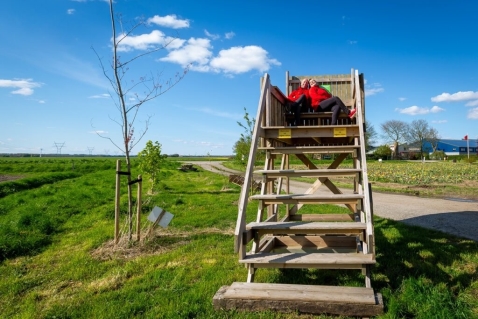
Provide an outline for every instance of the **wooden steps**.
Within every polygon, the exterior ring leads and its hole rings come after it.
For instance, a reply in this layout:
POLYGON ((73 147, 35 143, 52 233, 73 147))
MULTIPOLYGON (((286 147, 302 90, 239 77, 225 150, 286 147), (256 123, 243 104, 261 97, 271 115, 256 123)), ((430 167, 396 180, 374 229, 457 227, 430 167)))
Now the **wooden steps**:
MULTIPOLYGON (((219 290, 213 300, 216 309, 235 309, 291 311, 365 317, 383 314, 383 304, 380 294, 373 293, 371 278, 371 268, 376 262, 371 193, 368 181, 365 149, 363 79, 355 71, 355 75, 323 76, 321 84, 330 84, 331 92, 343 100, 350 99, 357 112, 356 119, 350 119, 344 114, 340 114, 338 125, 329 125, 332 113, 302 113, 300 126, 289 126, 288 121, 293 115, 284 113, 287 98, 278 88, 271 85, 267 75, 261 83, 261 94, 251 144, 245 179, 249 180, 258 175, 262 177, 260 194, 251 194, 249 182, 243 185, 238 203, 238 216, 235 231, 235 250, 238 254, 239 261, 247 270, 247 283, 234 283, 219 290), (360 270, 365 280, 365 288, 327 286, 254 283, 257 268, 301 269, 360 270), (290 180, 298 177, 307 178, 310 183, 308 189, 295 193, 290 180), (256 153, 260 150, 264 151, 265 157, 263 170, 254 170, 256 153), (247 217, 248 203, 252 201, 257 201, 257 213, 255 218, 247 217), (335 177, 348 177, 341 180, 352 186, 341 190, 334 182, 335 177), (334 155, 331 162, 318 162, 324 154, 334 155), (339 212, 322 204, 340 204, 339 212), (291 162, 291 155, 300 161, 291 162), (320 168, 324 163, 328 168, 320 168)), ((284 281, 289 282, 295 279, 292 275, 284 281)), ((336 276, 341 276, 342 272, 338 271, 336 276)), ((286 88, 292 89, 288 82, 286 88)))
POLYGON ((213 304, 216 309, 223 309, 227 310, 240 309, 246 309, 250 311, 268 311, 293 312, 317 314, 326 313, 332 315, 367 317, 377 316, 383 313, 383 302, 382 295, 374 292, 372 288, 328 286, 285 284, 255 283, 243 283, 235 282, 229 286, 224 286, 219 289, 213 298, 213 304))

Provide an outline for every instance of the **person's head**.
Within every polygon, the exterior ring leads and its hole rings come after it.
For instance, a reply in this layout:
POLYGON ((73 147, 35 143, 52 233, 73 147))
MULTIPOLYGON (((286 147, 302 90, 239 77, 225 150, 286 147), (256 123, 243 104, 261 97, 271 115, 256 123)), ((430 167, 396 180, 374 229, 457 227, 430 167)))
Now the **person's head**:
POLYGON ((310 86, 312 87, 317 85, 317 83, 314 79, 310 79, 309 82, 310 86))
POLYGON ((301 88, 309 88, 309 80, 307 79, 303 79, 301 82, 301 88))

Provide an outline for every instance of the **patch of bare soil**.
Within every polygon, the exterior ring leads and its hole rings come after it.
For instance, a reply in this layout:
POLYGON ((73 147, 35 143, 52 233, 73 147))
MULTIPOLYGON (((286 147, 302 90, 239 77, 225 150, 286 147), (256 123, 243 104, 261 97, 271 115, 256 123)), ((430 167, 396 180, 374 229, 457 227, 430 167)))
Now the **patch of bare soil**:
POLYGON ((143 238, 138 242, 133 236, 133 242, 129 242, 126 236, 121 237, 118 244, 114 244, 114 240, 107 241, 103 245, 92 251, 91 256, 98 260, 129 260, 140 257, 162 254, 175 249, 181 246, 188 244, 192 235, 217 233, 231 235, 235 232, 232 229, 228 230, 222 230, 214 228, 200 230, 199 231, 183 232, 176 232, 165 230, 157 231, 150 235, 143 238))
POLYGON ((1 182, 12 181, 17 180, 22 178, 25 176, 19 175, 1 175, 0 173, 0 184, 1 182))

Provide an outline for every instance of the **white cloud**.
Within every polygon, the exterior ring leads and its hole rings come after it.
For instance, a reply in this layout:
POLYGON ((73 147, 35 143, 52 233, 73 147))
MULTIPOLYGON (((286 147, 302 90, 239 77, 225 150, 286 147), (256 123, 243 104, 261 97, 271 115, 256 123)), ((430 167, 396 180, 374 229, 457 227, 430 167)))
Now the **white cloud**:
POLYGON ((227 32, 229 33, 225 33, 225 38, 228 39, 232 39, 235 35, 235 33, 233 32, 227 32))
POLYGON ((449 121, 445 120, 435 120, 433 121, 432 122, 432 123, 439 124, 447 123, 449 121))
POLYGON ((233 47, 229 49, 220 51, 217 57, 213 58, 210 63, 211 67, 220 72, 238 74, 247 72, 255 69, 261 72, 269 70, 272 65, 281 65, 281 63, 275 59, 268 58, 268 52, 261 47, 255 46, 247 46, 243 47, 233 47))
POLYGON ((355 40, 349 40, 348 43, 352 45, 356 44, 359 42, 355 40))
POLYGON ((76 9, 68 9, 67 12, 68 15, 70 15, 74 14, 75 10, 76 9))
POLYGON ((437 106, 434 106, 430 109, 430 113, 438 113, 443 111, 446 110, 437 106))
POLYGON ((210 38, 214 40, 216 40, 220 38, 220 36, 216 34, 212 34, 210 33, 206 30, 204 30, 205 35, 210 38))
POLYGON ((433 106, 432 108, 423 108, 416 106, 410 106, 412 107, 405 108, 403 109, 397 108, 394 110, 399 112, 399 113, 411 115, 420 115, 432 113, 437 113, 445 110, 437 106, 433 106))
POLYGON ((408 98, 402 97, 401 97, 397 99, 399 99, 399 101, 404 101, 408 98))
POLYGON ((374 83, 371 85, 367 85, 367 81, 365 79, 365 96, 371 96, 384 91, 380 83, 374 83))
POLYGON ((1 79, 0 80, 0 87, 14 88, 16 89, 10 92, 13 94, 17 94, 26 96, 31 95, 35 92, 34 91, 33 88, 40 87, 44 84, 37 82, 33 82, 32 79, 5 80, 1 79))
POLYGON ((459 92, 451 94, 447 93, 443 93, 437 96, 431 98, 431 101, 436 102, 455 102, 469 100, 478 100, 478 92, 468 91, 464 91, 466 92, 459 91, 459 92))
POLYGON ((151 24, 151 23, 165 27, 173 28, 174 29, 185 28, 189 28, 190 24, 189 20, 185 19, 178 19, 176 15, 172 14, 172 15, 163 16, 163 17, 156 15, 154 17, 147 19, 147 23, 151 24))
POLYGON ((469 111, 467 117, 469 119, 474 119, 478 120, 478 108, 474 108, 470 110, 469 111))
POLYGON ((209 39, 200 39, 192 38, 187 41, 187 44, 179 49, 171 51, 167 56, 160 59, 162 61, 170 62, 180 64, 183 68, 191 64, 191 70, 201 71, 206 72, 210 70, 208 64, 212 55, 211 49, 212 47, 209 39))
POLYGON ((478 98, 477 100, 471 101, 465 104, 465 106, 469 106, 471 107, 478 106, 478 98))
POLYGON ((43 104, 47 103, 43 100, 39 100, 38 103, 43 104))
POLYGON ((177 39, 167 36, 162 32, 158 30, 153 30, 151 33, 134 36, 125 36, 125 34, 121 34, 116 38, 118 43, 118 50, 120 51, 127 52, 133 50, 149 50, 154 49, 158 47, 163 46, 170 50, 176 49, 181 47, 186 40, 177 39))
POLYGON ((90 134, 108 134, 108 131, 98 130, 94 130, 96 131, 89 131, 90 134))
POLYGON ((89 98, 96 99, 109 98, 111 97, 110 94, 104 93, 103 94, 99 94, 87 97, 89 98))
POLYGON ((384 91, 384 89, 382 88, 373 88, 369 89, 365 89, 365 95, 367 96, 371 96, 384 91))

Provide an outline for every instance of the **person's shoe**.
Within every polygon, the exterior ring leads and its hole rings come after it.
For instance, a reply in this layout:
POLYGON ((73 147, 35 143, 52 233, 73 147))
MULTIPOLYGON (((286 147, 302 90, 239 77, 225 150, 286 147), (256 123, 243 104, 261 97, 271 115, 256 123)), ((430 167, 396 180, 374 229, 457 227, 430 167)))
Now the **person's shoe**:
POLYGON ((351 119, 355 118, 356 114, 356 109, 352 109, 348 115, 350 119, 351 119))

